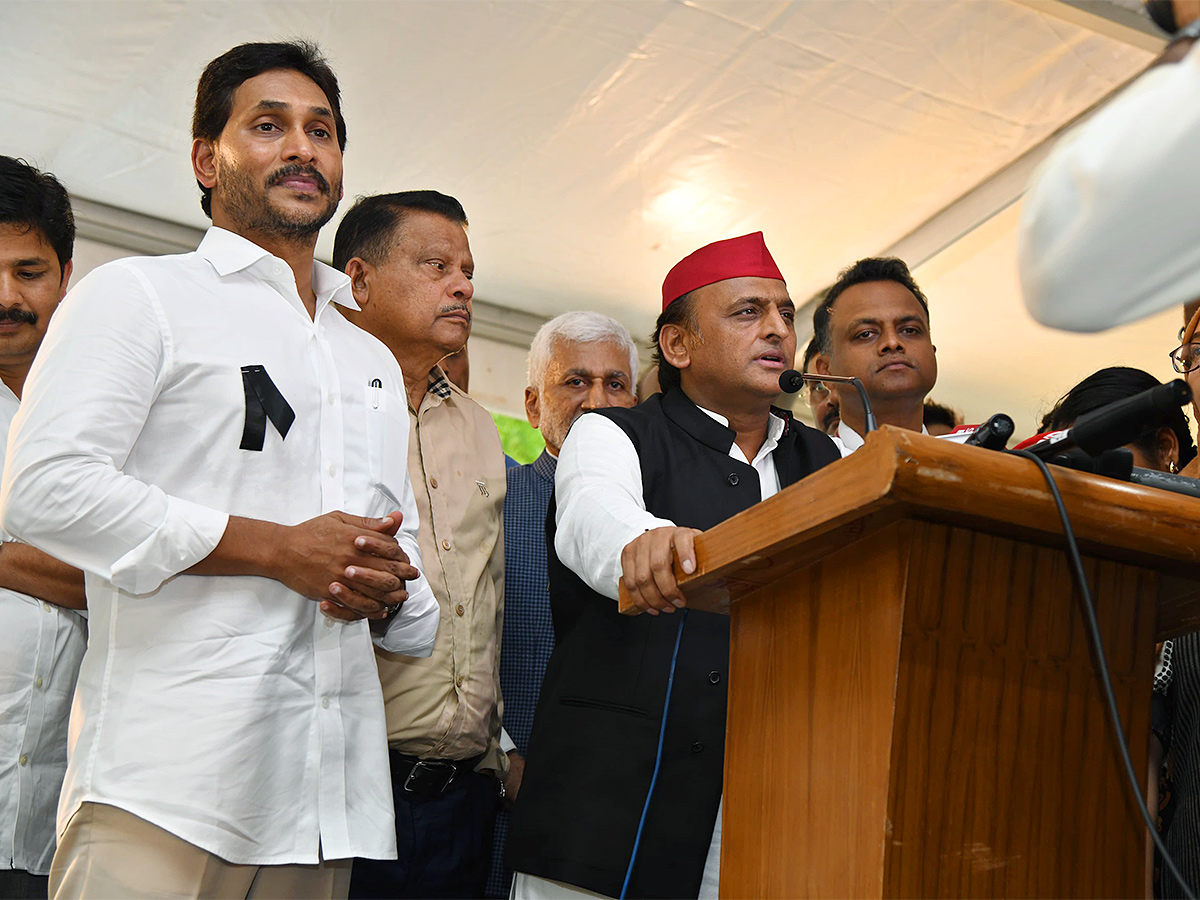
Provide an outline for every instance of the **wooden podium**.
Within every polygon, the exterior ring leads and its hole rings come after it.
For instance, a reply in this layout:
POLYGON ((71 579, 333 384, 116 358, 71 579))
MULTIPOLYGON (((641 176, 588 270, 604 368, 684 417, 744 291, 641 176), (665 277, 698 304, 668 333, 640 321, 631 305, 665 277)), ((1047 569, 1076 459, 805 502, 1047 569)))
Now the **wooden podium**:
MULTIPOLYGON (((682 581, 692 607, 730 612, 732 632, 725 770, 721 897, 1145 897, 1146 860, 1144 827, 1129 792, 1105 713, 1057 513, 1041 474, 1030 461, 886 427, 870 435, 862 450, 707 532, 697 540, 698 572, 682 581)), ((1200 626, 1200 500, 1055 468, 1055 473, 1083 553, 1135 769, 1145 778, 1155 640, 1200 626)))

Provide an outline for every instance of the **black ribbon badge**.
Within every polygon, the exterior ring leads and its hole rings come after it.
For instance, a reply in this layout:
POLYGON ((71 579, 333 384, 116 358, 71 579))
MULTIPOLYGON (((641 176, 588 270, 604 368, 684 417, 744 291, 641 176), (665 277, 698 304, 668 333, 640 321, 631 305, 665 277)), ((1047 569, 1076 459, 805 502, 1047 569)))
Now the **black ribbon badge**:
POLYGON ((295 419, 294 411, 275 385, 262 365, 242 366, 242 373, 246 405, 245 422, 240 449, 256 451, 263 451, 266 429, 266 422, 268 418, 284 439, 295 419))

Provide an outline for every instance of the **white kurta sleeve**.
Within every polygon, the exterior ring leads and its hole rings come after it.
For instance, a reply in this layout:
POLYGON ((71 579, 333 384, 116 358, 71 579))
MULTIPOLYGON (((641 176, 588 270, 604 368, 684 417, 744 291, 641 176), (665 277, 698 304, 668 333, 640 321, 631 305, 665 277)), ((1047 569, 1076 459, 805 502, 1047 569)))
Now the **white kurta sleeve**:
POLYGON ((645 531, 675 524, 647 512, 643 496, 641 467, 635 447, 620 427, 602 415, 584 414, 573 424, 560 451, 555 480, 556 512, 555 549, 561 561, 595 591, 612 599, 617 600, 621 573, 621 554, 625 546, 645 531))
POLYGON ((440 607, 425 577, 418 541, 419 515, 406 465, 400 499, 402 519, 396 538, 411 562, 421 573, 418 579, 408 582, 405 587, 410 595, 388 622, 386 630, 381 634, 372 633, 374 643, 383 650, 414 657, 429 657, 433 649, 440 619, 440 607))
POLYGON ((161 380, 170 363, 171 343, 153 287, 137 270, 118 261, 97 269, 72 290, 55 314, 24 387, 22 403, 11 428, 0 496, 0 516, 6 531, 45 552, 134 593, 147 593, 210 554, 220 539, 228 522, 226 513, 175 497, 121 472, 161 386, 161 380))
POLYGON ((1198 44, 1181 62, 1155 67, 1083 124, 1066 135, 1042 165, 1024 199, 1019 232, 1019 271, 1025 302, 1034 318, 1046 325, 1076 331, 1100 331, 1200 297, 1200 177, 1195 162, 1200 141, 1200 48, 1198 44))

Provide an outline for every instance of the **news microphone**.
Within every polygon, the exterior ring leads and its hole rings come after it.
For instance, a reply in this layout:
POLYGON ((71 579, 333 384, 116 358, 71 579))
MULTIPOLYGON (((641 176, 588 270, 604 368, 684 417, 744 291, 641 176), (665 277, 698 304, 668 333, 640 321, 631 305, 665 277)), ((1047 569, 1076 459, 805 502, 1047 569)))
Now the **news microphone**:
POLYGON ((1018 445, 1017 449, 1025 449, 1043 459, 1048 459, 1077 446, 1092 457, 1106 450, 1132 442, 1148 430, 1162 425, 1176 408, 1191 400, 1192 392, 1184 380, 1176 379, 1165 384, 1156 386, 1133 396, 1112 403, 1079 417, 1071 428, 1049 433, 1040 441, 1018 445))
POLYGON ((789 393, 795 393, 799 391, 804 382, 844 383, 853 385, 856 389, 863 406, 865 415, 865 428, 868 433, 878 428, 872 408, 861 380, 856 377, 849 376, 822 375, 814 373, 802 373, 792 368, 783 372, 779 379, 779 385, 782 391, 789 393))
POLYGON ((1149 429, 1160 426, 1166 421, 1173 411, 1192 399, 1192 392, 1184 380, 1176 379, 1165 384, 1156 386, 1131 397, 1110 404, 1079 417, 1069 433, 1075 444, 1091 455, 1132 442, 1149 429))
POLYGON ((1015 423, 1009 416, 1003 413, 997 413, 976 429, 963 444, 977 446, 993 450, 1004 450, 1015 431, 1015 423))

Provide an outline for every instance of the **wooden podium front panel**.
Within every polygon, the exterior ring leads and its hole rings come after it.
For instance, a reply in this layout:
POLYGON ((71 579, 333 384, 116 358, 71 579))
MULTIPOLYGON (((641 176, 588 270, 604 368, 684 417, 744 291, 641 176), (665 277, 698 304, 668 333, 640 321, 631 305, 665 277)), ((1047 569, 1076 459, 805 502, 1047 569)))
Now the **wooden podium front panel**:
MULTIPOLYGON (((731 897, 854 897, 1137 896, 1144 887, 1144 855, 1140 819, 1129 797, 1102 704, 1077 595, 1063 552, 949 526, 906 520, 890 526, 733 605, 721 895, 731 897)), ((1089 560, 1089 573, 1136 772, 1145 772, 1157 576, 1134 566, 1089 560)))
POLYGON ((883 882, 892 719, 900 645, 902 603, 907 577, 908 536, 896 526, 872 537, 843 549, 734 605, 733 610, 722 839, 721 897, 881 897, 883 882))
MULTIPOLYGON (((892 832, 886 864, 885 897, 1136 897, 1145 892, 1144 828, 1129 791, 1107 718, 1077 591, 1065 553, 990 535, 924 523, 909 523, 913 536, 896 703, 889 808, 892 832)), ((1137 774, 1145 773, 1149 731, 1156 574, 1127 565, 1089 560, 1086 567, 1096 604, 1110 670, 1137 774)))

